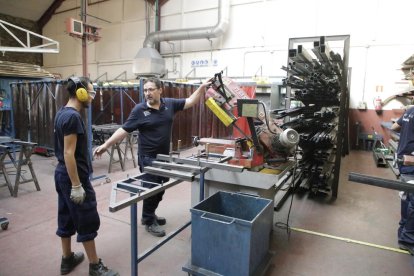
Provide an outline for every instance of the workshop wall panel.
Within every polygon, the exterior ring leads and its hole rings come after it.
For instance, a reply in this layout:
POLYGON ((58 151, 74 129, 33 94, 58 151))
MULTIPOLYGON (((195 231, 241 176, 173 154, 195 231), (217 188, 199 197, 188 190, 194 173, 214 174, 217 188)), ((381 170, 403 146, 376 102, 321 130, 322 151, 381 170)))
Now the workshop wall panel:
POLYGON ((122 36, 121 37, 122 25, 117 23, 116 25, 112 25, 102 29, 101 32, 102 39, 98 42, 102 45, 103 43, 106 47, 98 47, 96 51, 96 61, 115 60, 119 60, 121 56, 121 43, 120 43, 122 36))
POLYGON ((194 1, 192 0, 183 0, 183 4, 182 11, 186 13, 200 10, 209 9, 213 9, 217 7, 217 2, 219 1, 203 0, 194 1))
MULTIPOLYGON (((123 19, 124 5, 124 0, 113 0, 109 1, 105 1, 97 5, 88 5, 88 13, 101 18, 108 21, 112 22, 112 24, 120 23, 123 19)), ((95 18, 89 17, 87 22, 97 26, 101 25, 104 26, 106 23, 95 18)), ((142 2, 143 5, 143 1, 138 1, 142 2)))
POLYGON ((124 0, 123 9, 123 20, 126 21, 145 20, 145 2, 143 1, 129 0, 124 0))
POLYGON ((121 45, 121 53, 120 58, 123 60, 127 60, 133 57, 137 54, 137 45, 142 45, 146 36, 137 34, 145 34, 145 21, 132 21, 121 25, 121 39, 123 43, 121 45))

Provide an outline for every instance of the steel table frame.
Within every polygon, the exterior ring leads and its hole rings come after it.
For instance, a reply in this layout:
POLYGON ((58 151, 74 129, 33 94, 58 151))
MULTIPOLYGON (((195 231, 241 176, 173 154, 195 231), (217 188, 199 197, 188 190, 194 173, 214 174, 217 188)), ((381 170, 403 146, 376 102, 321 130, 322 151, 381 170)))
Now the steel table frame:
POLYGON ((33 149, 37 144, 37 143, 22 141, 8 137, 0 137, 0 147, 1 151, 0 156, 0 169, 4 176, 6 183, 1 183, 7 185, 12 196, 17 198, 19 185, 30 182, 34 182, 37 191, 41 191, 34 169, 32 165, 31 157, 33 149), (16 170, 16 175, 15 182, 13 187, 5 166, 5 159, 8 155, 16 170), (21 174, 23 165, 27 165, 29 167, 31 178, 27 179, 21 174), (19 147, 20 151, 18 159, 15 158, 15 147, 19 147), (13 151, 13 154, 10 152, 13 151))
POLYGON ((156 167, 144 167, 144 174, 125 179, 113 184, 110 199, 109 212, 115 212, 130 206, 131 236, 131 275, 138 275, 138 263, 143 260, 191 224, 191 220, 171 233, 161 240, 153 247, 147 250, 138 257, 138 210, 137 203, 142 200, 174 186, 188 179, 189 174, 181 171, 171 170, 171 166, 176 169, 182 164, 189 164, 188 168, 182 167, 180 169, 186 171, 190 170, 193 174, 192 180, 194 180, 195 175, 199 175, 200 191, 199 197, 200 201, 204 199, 204 173, 212 167, 218 168, 221 165, 223 169, 242 172, 244 167, 224 164, 219 164, 227 161, 229 157, 220 158, 218 162, 203 161, 199 158, 178 158, 166 155, 157 155, 157 160, 167 160, 176 162, 181 164, 162 162, 158 162, 163 164, 158 164, 155 162, 156 167), (152 183, 158 185, 154 188, 147 188, 134 184, 141 181, 142 177, 149 171, 162 176, 171 177, 170 181, 162 184, 152 183), (130 197, 116 202, 116 197, 117 191, 122 191, 130 194, 130 197), (163 169, 161 165, 163 165, 168 169, 163 169))

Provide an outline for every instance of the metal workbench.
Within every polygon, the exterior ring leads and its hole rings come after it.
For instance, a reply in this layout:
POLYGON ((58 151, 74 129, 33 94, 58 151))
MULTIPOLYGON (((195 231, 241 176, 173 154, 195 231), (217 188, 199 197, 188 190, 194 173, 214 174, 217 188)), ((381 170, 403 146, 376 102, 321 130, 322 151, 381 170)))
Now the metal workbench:
POLYGON ((110 200, 109 211, 116 212, 130 206, 131 244, 131 275, 138 275, 138 263, 143 260, 191 224, 191 220, 156 243, 154 246, 138 256, 138 229, 137 224, 138 210, 137 206, 138 202, 155 194, 168 189, 184 181, 194 182, 196 176, 199 180, 200 189, 199 200, 204 199, 204 173, 213 168, 242 173, 244 167, 225 164, 230 157, 207 156, 198 154, 197 156, 193 156, 186 158, 182 158, 165 155, 158 155, 152 166, 145 167, 143 172, 171 178, 168 182, 161 184, 153 183, 157 185, 155 188, 146 188, 142 186, 142 180, 143 174, 125 179, 113 184, 110 200))
MULTIPOLYGON (((138 131, 134 131, 136 132, 129 133, 126 138, 112 145, 111 150, 107 152, 110 156, 108 169, 108 173, 112 173, 112 165, 116 163, 120 163, 122 171, 125 171, 125 163, 127 159, 128 152, 130 152, 133 163, 134 168, 138 167, 137 166, 134 151, 134 137, 138 136, 138 131), (114 157, 115 151, 118 156, 117 161, 114 157), (126 144, 125 145, 124 149, 120 149, 122 144, 126 144)), ((92 125, 92 131, 95 143, 102 145, 117 129, 121 127, 121 125, 115 124, 106 124, 102 125, 92 125)))
POLYGON ((37 191, 40 191, 40 186, 37 179, 34 169, 32 165, 31 157, 33 150, 37 143, 22 141, 6 136, 0 136, 0 171, 3 175, 5 179, 5 183, 2 184, 7 186, 12 196, 17 197, 19 185, 30 182, 34 182, 37 191), (9 176, 6 166, 6 157, 9 157, 11 162, 16 170, 16 175, 15 180, 13 185, 9 176), (27 165, 31 174, 31 178, 27 178, 23 176, 22 171, 22 166, 27 165), (17 148, 20 151, 18 159, 15 156, 17 148))
MULTIPOLYGON (((264 198, 274 200, 276 194, 282 184, 280 181, 293 166, 293 162, 288 162, 282 166, 278 172, 274 174, 244 170, 243 172, 234 172, 225 170, 213 169, 210 170, 205 173, 204 186, 204 193, 207 198, 219 191, 239 192, 244 193, 257 195, 264 198)), ((200 187, 197 181, 192 181, 192 205, 198 204, 198 194, 200 194, 200 187)))

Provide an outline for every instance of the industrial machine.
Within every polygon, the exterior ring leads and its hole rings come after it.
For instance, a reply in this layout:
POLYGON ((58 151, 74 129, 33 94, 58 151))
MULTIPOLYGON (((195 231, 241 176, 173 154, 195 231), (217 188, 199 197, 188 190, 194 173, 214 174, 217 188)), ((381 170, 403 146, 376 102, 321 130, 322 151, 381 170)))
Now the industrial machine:
POLYGON ((267 114, 265 105, 256 99, 251 99, 235 82, 228 78, 223 77, 221 72, 214 75, 212 85, 205 94, 206 100, 206 104, 209 108, 220 120, 225 125, 234 129, 236 133, 239 132, 240 136, 236 134, 232 140, 214 139, 209 138, 195 139, 195 145, 202 144, 208 144, 207 150, 211 152, 229 155, 233 157, 229 162, 231 164, 237 164, 254 171, 258 171, 264 167, 282 163, 287 161, 287 157, 292 154, 294 147, 299 143, 299 134, 294 130, 290 128, 283 129, 278 126, 274 120, 270 119, 267 114), (247 130, 242 128, 246 125, 247 120, 247 130))

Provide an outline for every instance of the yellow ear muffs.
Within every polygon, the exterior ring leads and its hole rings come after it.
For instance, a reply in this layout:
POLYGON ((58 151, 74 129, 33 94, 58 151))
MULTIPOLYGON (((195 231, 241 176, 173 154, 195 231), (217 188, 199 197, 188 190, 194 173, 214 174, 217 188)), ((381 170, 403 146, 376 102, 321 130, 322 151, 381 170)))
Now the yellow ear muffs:
POLYGON ((89 95, 86 89, 82 83, 80 79, 80 78, 74 76, 68 79, 75 83, 76 88, 76 92, 75 93, 78 100, 82 102, 87 102, 89 98, 89 95))
POLYGON ((76 91, 76 96, 79 101, 84 102, 88 101, 89 97, 87 90, 84 88, 78 88, 76 91))

